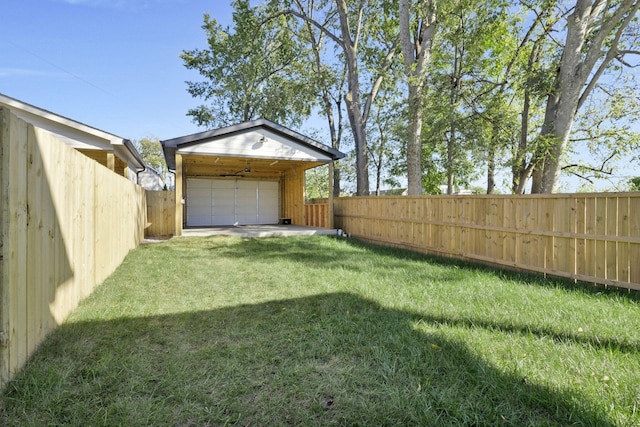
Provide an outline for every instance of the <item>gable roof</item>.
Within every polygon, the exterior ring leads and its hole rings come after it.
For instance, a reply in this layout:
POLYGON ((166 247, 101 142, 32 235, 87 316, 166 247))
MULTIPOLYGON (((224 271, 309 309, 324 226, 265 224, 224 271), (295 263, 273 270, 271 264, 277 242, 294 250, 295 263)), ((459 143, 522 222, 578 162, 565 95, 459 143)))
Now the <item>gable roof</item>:
POLYGON ((242 123, 213 130, 201 132, 189 135, 161 141, 168 169, 175 170, 175 153, 182 148, 186 149, 197 145, 211 142, 235 135, 250 131, 261 130, 265 130, 284 137, 333 160, 337 160, 346 157, 344 153, 281 125, 277 124, 266 119, 259 119, 242 123))
POLYGON ((0 93, 0 107, 5 106, 12 110, 18 117, 38 127, 61 136, 65 143, 75 148, 84 148, 113 151, 126 162, 141 170, 146 168, 146 164, 130 140, 118 136, 41 108, 35 106, 0 93))

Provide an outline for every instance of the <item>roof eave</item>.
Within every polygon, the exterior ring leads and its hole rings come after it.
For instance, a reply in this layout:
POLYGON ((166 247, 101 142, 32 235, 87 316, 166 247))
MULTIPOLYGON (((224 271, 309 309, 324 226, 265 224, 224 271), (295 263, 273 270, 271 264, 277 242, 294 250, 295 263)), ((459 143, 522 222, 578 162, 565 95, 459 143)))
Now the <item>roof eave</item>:
MULTIPOLYGON (((206 131, 184 136, 161 141, 163 148, 173 148, 177 150, 181 147, 195 145, 233 134, 261 127, 271 130, 271 131, 293 139, 313 149, 330 156, 332 160, 338 160, 344 158, 345 154, 340 151, 303 135, 286 127, 277 124, 266 119, 259 119, 250 121, 213 130, 206 131)), ((165 160, 169 161, 165 153, 165 160)))

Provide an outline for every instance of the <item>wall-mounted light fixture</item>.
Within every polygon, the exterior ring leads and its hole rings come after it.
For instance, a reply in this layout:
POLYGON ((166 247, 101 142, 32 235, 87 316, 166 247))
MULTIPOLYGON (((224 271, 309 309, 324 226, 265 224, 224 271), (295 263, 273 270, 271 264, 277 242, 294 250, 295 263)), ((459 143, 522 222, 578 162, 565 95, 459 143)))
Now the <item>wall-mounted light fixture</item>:
POLYGON ((267 142, 267 139, 263 134, 262 136, 259 140, 260 145, 261 144, 265 144, 263 143, 267 142))

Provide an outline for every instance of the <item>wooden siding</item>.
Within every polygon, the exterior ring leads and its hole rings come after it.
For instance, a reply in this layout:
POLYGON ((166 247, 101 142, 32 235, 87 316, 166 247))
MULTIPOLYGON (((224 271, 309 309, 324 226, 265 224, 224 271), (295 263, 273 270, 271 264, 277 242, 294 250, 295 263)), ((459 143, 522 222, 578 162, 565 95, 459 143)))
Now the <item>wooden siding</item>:
POLYGON ((640 193, 603 193, 589 194, 507 196, 434 196, 412 197, 366 197, 340 198, 335 200, 335 225, 357 238, 424 252, 469 259, 488 263, 595 283, 640 290, 640 193))
POLYGON ((0 328, 2 335, 0 342, 0 387, 19 370, 46 335, 62 322, 78 303, 118 267, 129 250, 135 248, 142 239, 146 220, 145 194, 143 189, 84 156, 51 133, 43 131, 20 119, 6 109, 0 109, 2 126, 0 131, 1 163, 0 189, 2 198, 0 277, 0 328))
POLYGON ((175 222, 174 233, 175 236, 181 236, 184 224, 183 220, 184 216, 184 205, 183 201, 185 192, 186 179, 183 179, 183 169, 182 156, 176 153, 175 158, 176 169, 175 170, 175 205, 174 218, 175 222))
POLYGON ((305 209, 304 205, 305 181, 304 168, 300 168, 284 173, 281 179, 281 218, 290 218, 293 225, 305 225, 305 209))
POLYGON ((146 191, 147 215, 147 227, 145 230, 145 236, 150 237, 160 237, 173 236, 175 232, 175 192, 171 191, 146 191))

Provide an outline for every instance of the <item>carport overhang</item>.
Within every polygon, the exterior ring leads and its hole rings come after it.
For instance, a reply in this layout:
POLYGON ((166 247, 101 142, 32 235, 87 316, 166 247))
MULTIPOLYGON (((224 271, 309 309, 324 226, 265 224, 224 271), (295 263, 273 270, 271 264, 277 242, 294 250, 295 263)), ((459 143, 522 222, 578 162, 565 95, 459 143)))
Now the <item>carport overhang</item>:
POLYGON ((219 129, 161 141, 166 162, 169 169, 175 172, 176 180, 176 235, 180 235, 184 225, 185 183, 188 178, 205 178, 263 180, 279 180, 282 184, 282 188, 289 192, 287 199, 291 198, 291 191, 295 191, 296 206, 304 202, 304 171, 325 164, 331 164, 345 155, 341 152, 287 128, 264 119, 260 119, 219 129))

